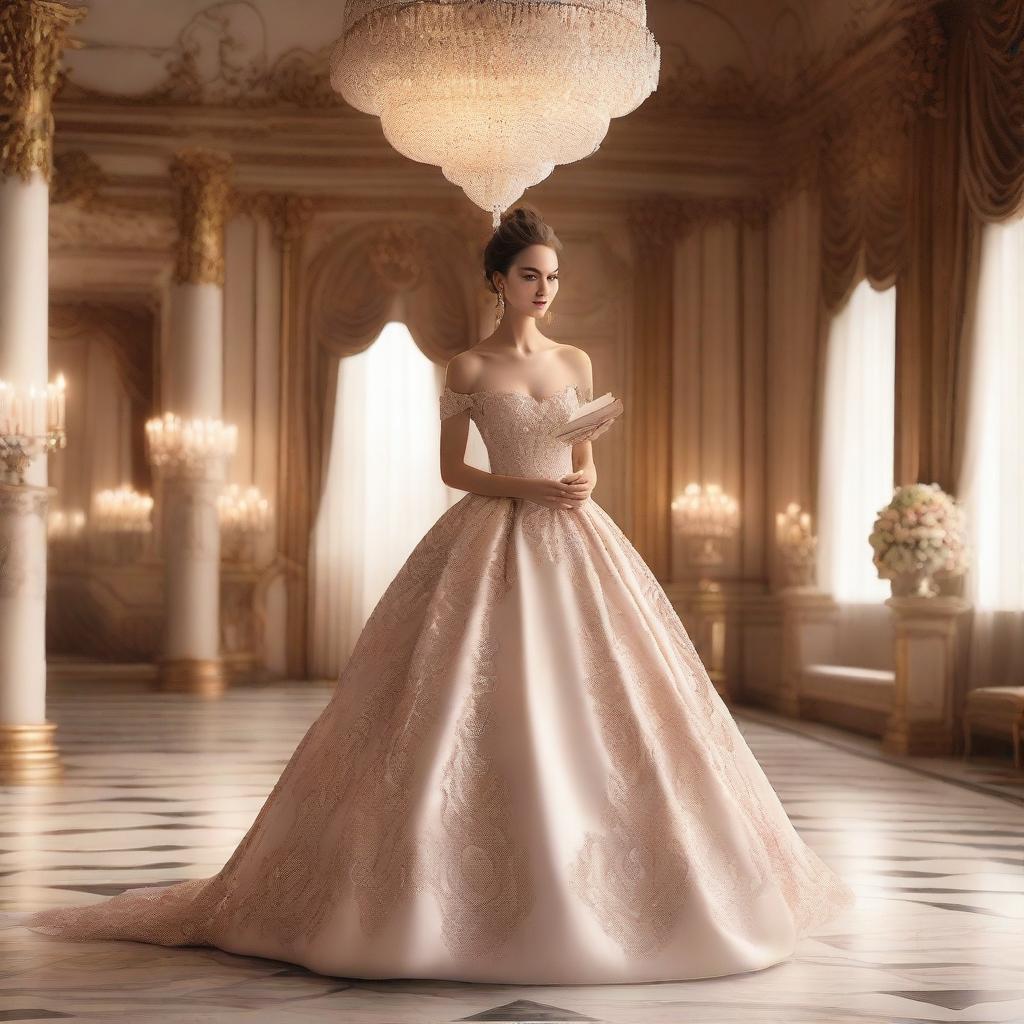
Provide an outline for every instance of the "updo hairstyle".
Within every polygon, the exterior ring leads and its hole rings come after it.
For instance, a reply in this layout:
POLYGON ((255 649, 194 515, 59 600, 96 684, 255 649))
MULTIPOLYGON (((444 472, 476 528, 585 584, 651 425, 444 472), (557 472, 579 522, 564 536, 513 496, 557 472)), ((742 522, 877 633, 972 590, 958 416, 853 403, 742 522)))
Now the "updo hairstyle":
POLYGON ((536 209, 524 204, 519 204, 504 211, 501 215, 499 226, 495 230, 485 248, 483 256, 484 267, 483 271, 489 289, 496 295, 497 290, 493 282, 493 273, 498 272, 507 275, 512 264, 520 252, 532 245, 540 244, 548 246, 558 253, 562 250, 562 244, 553 230, 543 219, 536 209))

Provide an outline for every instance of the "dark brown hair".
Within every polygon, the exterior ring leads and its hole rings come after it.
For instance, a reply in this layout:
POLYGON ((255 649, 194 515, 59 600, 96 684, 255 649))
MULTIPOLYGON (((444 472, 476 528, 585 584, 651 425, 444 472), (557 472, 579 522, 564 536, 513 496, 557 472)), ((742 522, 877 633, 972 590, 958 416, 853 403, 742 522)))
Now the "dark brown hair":
POLYGON ((551 227, 547 225, 537 210, 525 204, 518 204, 502 213, 499 225, 483 251, 484 275, 490 290, 497 294, 492 275, 496 272, 506 275, 518 254, 531 245, 539 244, 548 246, 557 252, 561 252, 562 244, 551 227))

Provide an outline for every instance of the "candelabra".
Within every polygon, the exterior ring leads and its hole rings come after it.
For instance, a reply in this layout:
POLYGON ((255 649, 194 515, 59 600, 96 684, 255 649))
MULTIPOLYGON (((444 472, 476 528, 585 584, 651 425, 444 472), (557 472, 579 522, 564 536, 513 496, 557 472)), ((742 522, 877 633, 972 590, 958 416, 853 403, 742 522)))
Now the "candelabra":
POLYGON ((739 515, 738 504, 734 499, 723 493, 719 485, 690 483, 681 495, 674 499, 671 506, 673 523, 676 530, 691 541, 690 562, 701 567, 710 567, 720 565, 723 559, 720 543, 733 537, 738 527, 739 515))
POLYGON ((787 586, 811 586, 814 582, 817 537, 812 533, 810 514, 802 511, 799 504, 791 502, 784 512, 776 514, 776 541, 782 560, 787 586))
POLYGON ((33 387, 25 389, 0 379, 0 455, 5 481, 24 485, 24 476, 35 457, 66 447, 65 416, 65 378, 60 374, 55 382, 51 382, 45 389, 33 387))
POLYGON ((172 413, 167 413, 162 417, 151 419, 145 424, 150 460, 155 467, 191 474, 196 473, 202 475, 210 464, 233 455, 237 446, 237 426, 223 423, 220 419, 197 419, 185 420, 172 413))
POLYGON ((47 517, 47 536, 49 548, 54 555, 63 559, 73 559, 81 554, 87 521, 85 513, 80 509, 69 510, 51 509, 47 517))
POLYGON ((719 583, 704 575, 707 569, 721 565, 723 558, 721 543, 735 536, 739 520, 738 504, 716 484, 699 485, 691 482, 673 501, 671 507, 673 527, 690 542, 690 562, 702 570, 696 593, 688 599, 689 626, 694 643, 702 659, 710 679, 723 700, 731 699, 727 670, 727 630, 729 610, 727 601, 719 583))
POLYGON ((49 542, 57 542, 80 537, 84 531, 87 521, 84 511, 78 509, 67 511, 59 509, 52 509, 47 518, 47 533, 49 542))
POLYGON ((236 483, 228 486, 218 498, 217 503, 221 533, 222 555, 226 560, 241 561, 252 557, 255 538, 266 532, 271 522, 270 504, 257 487, 251 486, 243 490, 236 483))
POLYGON ((126 484, 116 489, 108 489, 96 493, 93 498, 92 529, 93 552, 100 561, 120 563, 134 561, 144 552, 148 537, 152 531, 151 515, 154 502, 151 496, 139 493, 126 484))

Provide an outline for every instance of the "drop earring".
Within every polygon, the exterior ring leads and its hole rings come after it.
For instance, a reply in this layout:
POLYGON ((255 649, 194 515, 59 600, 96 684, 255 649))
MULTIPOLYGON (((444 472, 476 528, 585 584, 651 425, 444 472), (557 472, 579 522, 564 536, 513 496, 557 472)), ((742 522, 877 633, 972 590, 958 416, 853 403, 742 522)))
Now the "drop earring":
POLYGON ((503 293, 502 289, 498 289, 498 293, 496 306, 495 323, 495 328, 499 325, 504 314, 505 308, 503 293))

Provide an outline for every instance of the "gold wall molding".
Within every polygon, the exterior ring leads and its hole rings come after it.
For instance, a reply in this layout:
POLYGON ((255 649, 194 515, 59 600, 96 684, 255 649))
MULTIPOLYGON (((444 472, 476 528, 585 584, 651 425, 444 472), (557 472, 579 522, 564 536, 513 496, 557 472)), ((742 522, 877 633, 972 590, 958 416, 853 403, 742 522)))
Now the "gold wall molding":
POLYGON ((55 154, 53 161, 53 172, 50 199, 51 203, 58 204, 73 202, 86 206, 94 206, 102 189, 109 184, 107 176, 97 162, 87 153, 81 150, 72 150, 55 154))
POLYGON ((232 196, 231 210, 232 214, 264 219, 269 223, 275 240, 279 246, 289 245, 306 232, 315 214, 322 204, 312 197, 295 194, 263 191, 255 192, 235 191, 232 196))
POLYGON ((76 102, 102 102, 130 106, 199 105, 225 105, 246 109, 284 105, 307 108, 336 108, 346 105, 329 84, 330 44, 314 52, 297 46, 270 61, 267 56, 267 28, 262 14, 254 4, 216 2, 195 13, 181 30, 172 46, 159 55, 166 67, 165 77, 156 85, 134 96, 89 88, 69 78, 62 87, 61 98, 76 102))
POLYGON ((179 151, 171 161, 170 172, 174 193, 174 213, 178 228, 178 246, 174 278, 177 283, 211 283, 224 286, 224 228, 228 213, 231 190, 230 176, 233 160, 227 153, 195 147, 179 151))
POLYGON ((51 104, 69 28, 85 15, 86 10, 54 0, 5 0, 0 6, 0 166, 2 177, 18 176, 27 182, 37 170, 48 183, 52 170, 52 145, 54 125, 51 104))
POLYGON ((49 229, 51 250, 145 250, 171 253, 179 239, 168 192, 146 194, 116 192, 109 176, 87 151, 76 149, 55 152, 50 193, 50 209, 49 229))
POLYGON ((946 36, 935 9, 935 0, 924 3, 894 5, 897 20, 878 29, 860 49, 851 49, 808 94, 789 105, 769 127, 769 137, 782 159, 767 164, 763 193, 769 210, 777 210, 802 188, 827 189, 831 184, 849 194, 837 200, 848 205, 855 202, 854 193, 878 195, 879 184, 889 194, 902 193, 894 202, 904 208, 910 128, 919 117, 943 117, 945 108, 943 72, 947 49, 946 36))

